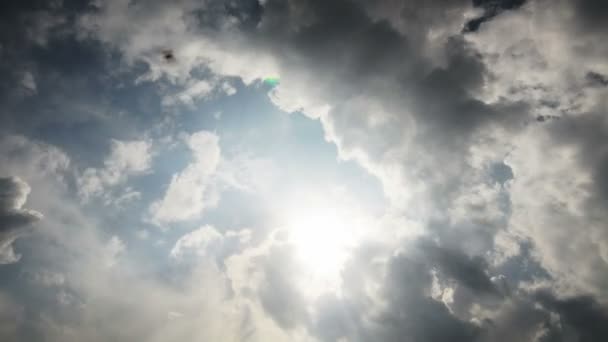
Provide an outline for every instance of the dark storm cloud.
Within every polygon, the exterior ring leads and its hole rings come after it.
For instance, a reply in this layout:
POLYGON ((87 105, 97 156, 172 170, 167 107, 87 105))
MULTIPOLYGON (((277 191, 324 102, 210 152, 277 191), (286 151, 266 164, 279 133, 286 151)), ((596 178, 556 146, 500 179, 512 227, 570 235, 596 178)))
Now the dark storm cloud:
POLYGON ((407 340, 426 342, 457 341, 474 341, 479 332, 478 328, 453 316, 445 304, 430 297, 430 291, 432 279, 429 267, 423 262, 404 256, 398 256, 389 262, 387 278, 385 282, 385 295, 389 304, 388 309, 378 317, 378 335, 381 341, 392 342, 407 340))
MULTIPOLYGON (((593 297, 587 296, 581 296, 561 299, 556 297, 549 291, 539 291, 535 296, 538 302, 547 309, 558 314, 560 318, 563 332, 567 336, 569 332, 575 336, 573 339, 580 342, 586 342, 603 341, 608 339, 608 313, 607 309, 598 303, 593 297)), ((546 339, 547 342, 562 341, 567 340, 554 333, 551 337, 546 339)))
POLYGON ((466 23, 463 29, 463 33, 473 32, 477 31, 481 25, 498 15, 502 12, 506 10, 513 10, 518 8, 525 4, 527 0, 472 0, 473 6, 483 9, 483 13, 481 16, 471 20, 466 23))
POLYGON ((525 118, 527 108, 525 104, 516 102, 512 103, 507 102, 503 103, 488 104, 474 98, 473 94, 477 93, 484 86, 488 71, 481 57, 464 41, 456 37, 448 40, 446 47, 448 58, 446 67, 433 69, 418 83, 414 82, 405 85, 406 92, 411 87, 412 92, 420 122, 428 124, 433 128, 436 139, 433 143, 441 142, 441 149, 449 149, 465 141, 471 133, 487 124, 495 123, 509 128, 514 127, 525 118))
POLYGON ((600 73, 589 71, 585 76, 590 85, 596 87, 603 87, 608 86, 608 77, 600 73))
POLYGON ((558 329, 556 322, 552 321, 552 313, 544 309, 533 300, 531 300, 529 295, 522 291, 518 296, 508 300, 499 308, 493 308, 494 318, 485 319, 481 324, 483 330, 479 337, 479 341, 488 342, 532 341, 542 341, 549 335, 564 337, 563 333, 558 329))
MULTIPOLYGON (((438 266, 444 270, 439 272, 458 283, 472 289, 475 297, 490 292, 494 296, 498 291, 485 274, 485 263, 463 255, 458 251, 449 251, 436 246, 430 247, 428 241, 424 241, 411 251, 402 253, 390 259, 381 294, 382 301, 387 304, 380 313, 371 315, 364 299, 357 296, 351 297, 362 279, 353 279, 345 285, 345 294, 339 298, 328 296, 321 298, 316 307, 320 313, 311 329, 323 341, 335 341, 345 337, 350 341, 364 342, 373 341, 419 341, 506 342, 513 341, 572 342, 603 341, 607 333, 608 314, 607 309, 590 296, 559 298, 549 289, 533 290, 519 289, 506 295, 489 306, 491 316, 475 323, 460 318, 441 301, 430 296, 433 279, 432 269, 438 266), (439 259, 432 255, 442 255, 439 259)), ((477 304, 486 305, 476 297, 477 304)), ((362 268, 366 268, 365 263, 361 263, 362 268)))
POLYGON ((255 0, 239 0, 224 4, 227 13, 238 20, 242 30, 249 30, 254 29, 258 25, 261 20, 263 13, 263 8, 259 1, 255 0))
POLYGON ((576 0, 572 2, 580 17, 581 25, 586 29, 597 31, 603 31, 605 34, 608 27, 608 22, 605 20, 608 16, 608 3, 601 0, 576 0))
MULTIPOLYGON (((253 36, 265 45, 286 57, 283 62, 287 66, 291 63, 296 63, 301 67, 307 67, 321 74, 325 71, 333 78, 327 79, 331 83, 338 82, 351 85, 361 84, 374 75, 390 73, 397 75, 403 74, 402 67, 408 64, 414 56, 411 52, 408 42, 385 21, 373 22, 357 4, 349 0, 325 1, 292 1, 270 0, 264 6, 264 14, 258 32, 253 36)), ((356 90, 349 86, 331 90, 341 92, 334 95, 342 97, 351 96, 356 90)))
MULTIPOLYGON (((308 85, 319 102, 327 102, 334 106, 332 116, 337 127, 350 126, 353 121, 349 105, 354 97, 362 95, 369 96, 379 101, 393 113, 404 116, 398 127, 405 127, 409 124, 407 115, 414 115, 422 134, 433 139, 425 139, 424 144, 443 158, 445 150, 462 147, 472 132, 488 124, 497 124, 512 128, 525 117, 527 107, 523 103, 503 101, 492 104, 485 103, 474 96, 485 84, 490 75, 480 55, 456 33, 439 42, 442 57, 447 60, 444 66, 434 65, 421 54, 424 49, 437 47, 424 39, 436 22, 420 23, 421 27, 411 25, 399 31, 388 20, 371 18, 357 2, 345 0, 333 1, 284 1, 275 0, 264 3, 264 15, 258 31, 252 34, 253 39, 277 53, 287 70, 297 65, 299 70, 309 70, 316 75, 314 83, 308 85)), ((399 15, 404 18, 426 15, 442 18, 447 11, 444 5, 453 10, 465 5, 460 2, 453 8, 441 1, 432 1, 420 6, 403 7, 399 15)), ((391 144, 396 137, 384 134, 387 144, 391 144)), ((374 116, 363 108, 360 116, 374 116)))
POLYGON ((429 244, 423 244, 423 247, 428 255, 432 263, 437 265, 440 270, 448 277, 454 278, 456 281, 472 290, 476 293, 482 295, 486 294, 499 295, 498 289, 494 285, 485 271, 489 267, 481 257, 470 257, 458 250, 454 250, 443 248, 429 244))
POLYGON ((0 178, 0 264, 12 263, 20 260, 20 255, 16 254, 13 249, 12 244, 17 238, 25 234, 32 223, 40 220, 41 214, 35 211, 22 208, 30 191, 29 185, 18 178, 14 177, 7 178, 0 178))
POLYGON ((408 341, 430 342, 453 341, 476 341, 482 332, 480 327, 460 319, 450 312, 449 308, 441 301, 431 296, 434 262, 429 259, 424 248, 413 248, 413 249, 390 258, 386 267, 386 273, 382 278, 382 286, 379 293, 380 299, 385 305, 379 310, 373 307, 374 300, 365 297, 364 292, 366 278, 380 266, 369 262, 369 250, 363 253, 366 257, 361 256, 361 260, 351 264, 344 272, 346 274, 343 293, 340 297, 328 296, 319 299, 316 308, 319 313, 311 330, 324 341, 335 341, 345 337, 348 341, 363 342, 380 341, 385 342, 408 341))

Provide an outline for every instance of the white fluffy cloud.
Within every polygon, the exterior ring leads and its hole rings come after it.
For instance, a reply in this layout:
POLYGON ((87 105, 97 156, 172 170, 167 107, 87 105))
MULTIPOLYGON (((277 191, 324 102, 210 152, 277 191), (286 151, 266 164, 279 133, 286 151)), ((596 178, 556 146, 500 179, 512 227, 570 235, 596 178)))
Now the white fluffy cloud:
MULTIPOLYGON (((79 25, 85 35, 90 35, 113 46, 118 46, 124 54, 126 61, 130 64, 143 60, 150 68, 148 72, 140 77, 139 81, 156 80, 164 76, 186 87, 185 91, 181 95, 183 100, 190 101, 192 94, 206 94, 212 86, 207 80, 191 82, 192 71, 204 66, 209 68, 218 75, 231 75, 240 77, 247 83, 251 83, 254 79, 276 74, 277 66, 272 57, 260 50, 250 51, 241 49, 242 44, 247 44, 246 38, 230 34, 235 24, 234 18, 225 14, 225 3, 211 1, 204 4, 190 0, 181 1, 176 5, 157 2, 151 7, 120 0, 97 4, 99 11, 95 14, 81 16, 79 25), (228 37, 226 41, 221 43, 212 37, 202 33, 206 29, 198 26, 198 20, 209 17, 219 29, 214 34, 228 37), (168 63, 164 58, 162 52, 166 50, 172 51, 176 62, 168 63), (199 17, 192 14, 198 10, 202 10, 199 17)), ((229 89, 223 91, 230 93, 229 89)))
POLYGON ((192 162, 183 170, 172 177, 164 196, 161 200, 154 203, 150 208, 152 220, 160 224, 186 220, 198 217, 205 209, 214 206, 217 201, 217 192, 213 185, 214 176, 221 159, 221 153, 219 143, 219 137, 213 133, 206 131, 201 131, 188 136, 185 141, 192 154, 192 162))
POLYGON ((228 95, 233 95, 236 93, 236 89, 227 82, 220 82, 216 80, 195 80, 191 79, 184 84, 184 89, 174 94, 167 95, 163 97, 162 102, 163 106, 172 106, 180 103, 191 107, 194 107, 195 102, 200 100, 209 99, 223 94, 228 95))
POLYGON ((31 182, 41 178, 52 176, 58 182, 63 183, 65 175, 63 173, 70 167, 70 158, 61 150, 55 146, 32 140, 20 135, 9 135, 3 137, 0 141, 0 169, 4 174, 11 175, 18 175, 31 182))
MULTIPOLYGON (((70 160, 64 152, 54 146, 31 140, 23 136, 17 135, 4 136, 0 141, 0 167, 2 200, 0 214, 2 223, 0 229, 0 245, 1 263, 12 263, 18 261, 21 256, 14 251, 12 244, 18 238, 31 232, 34 224, 43 224, 44 222, 39 222, 43 216, 39 211, 23 208, 27 200, 35 204, 35 208, 41 211, 46 211, 41 204, 40 198, 44 198, 51 188, 66 188, 65 180, 66 172, 70 164, 70 160), (36 191, 36 196, 30 195, 33 187, 36 191)), ((41 229, 40 232, 48 233, 47 229, 41 229)))
MULTIPOLYGON (((126 141, 112 140, 110 153, 104 161, 104 168, 87 168, 78 178, 79 193, 83 199, 87 200, 95 196, 102 196, 110 188, 125 182, 130 176, 143 174, 149 171, 152 158, 151 147, 151 143, 147 141, 126 141)), ((125 194, 118 200, 123 200, 135 197, 132 195, 125 194)))
POLYGON ((216 228, 206 225, 181 237, 174 245, 170 252, 171 257, 177 259, 181 259, 187 256, 191 255, 199 257, 216 258, 224 258, 232 254, 237 252, 246 245, 250 238, 250 233, 248 230, 238 231, 229 231, 223 234, 219 232, 216 228))
POLYGON ((31 225, 42 218, 42 214, 36 211, 22 208, 31 190, 28 184, 16 177, 0 178, 0 264, 5 264, 17 262, 22 257, 14 251, 12 245, 15 240, 26 233, 31 225))

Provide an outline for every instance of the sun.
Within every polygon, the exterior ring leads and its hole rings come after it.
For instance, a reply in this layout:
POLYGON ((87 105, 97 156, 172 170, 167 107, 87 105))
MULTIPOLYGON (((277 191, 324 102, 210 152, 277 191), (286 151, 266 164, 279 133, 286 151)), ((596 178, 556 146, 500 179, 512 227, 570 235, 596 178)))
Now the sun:
POLYGON ((350 254, 352 249, 356 244, 359 238, 360 224, 355 218, 357 214, 346 208, 333 205, 327 202, 318 200, 311 204, 310 202, 295 206, 286 211, 285 229, 287 233, 287 241, 293 248, 294 255, 309 279, 321 286, 338 286, 340 279, 341 271, 350 254))
POLYGON ((344 260, 350 240, 348 234, 348 224, 344 218, 334 212, 329 208, 302 209, 302 213, 293 216, 289 228, 288 226, 289 241, 294 245, 296 254, 301 258, 304 263, 313 268, 320 273, 325 274, 338 272, 341 264, 344 260))

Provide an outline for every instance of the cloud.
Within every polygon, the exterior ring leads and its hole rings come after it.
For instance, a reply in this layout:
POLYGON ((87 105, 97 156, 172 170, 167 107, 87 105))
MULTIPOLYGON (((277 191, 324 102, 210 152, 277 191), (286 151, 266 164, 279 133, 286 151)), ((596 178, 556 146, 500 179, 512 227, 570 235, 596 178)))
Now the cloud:
POLYGON ((59 287, 65 284, 66 279, 64 274, 55 272, 48 270, 40 270, 42 271, 35 272, 30 275, 31 279, 34 283, 40 284, 47 287, 59 287))
MULTIPOLYGON (((48 215, 39 223, 41 234, 20 265, 19 271, 32 277, 9 278, 0 291, 0 335, 5 341, 37 340, 60 341, 105 341, 109 339, 124 341, 141 338, 153 341, 209 339, 214 340, 286 340, 290 339, 265 313, 256 301, 241 295, 235 297, 228 278, 218 262, 197 254, 196 233, 182 240, 180 257, 183 262, 190 256, 196 256, 193 263, 173 262, 164 270, 156 268, 168 253, 149 259, 154 268, 143 265, 138 258, 142 250, 135 250, 137 243, 130 240, 123 229, 127 226, 123 221, 116 230, 97 222, 96 212, 83 209, 70 172, 66 172, 70 159, 56 147, 22 137, 10 137, 3 140, 0 170, 16 172, 32 180, 32 188, 37 189, 27 198, 27 185, 12 178, 2 179, 2 217, 16 217, 27 218, 35 212, 23 208, 26 199, 48 215), (171 312, 180 313, 179 319, 169 319, 171 312), (8 285, 14 282, 21 285, 16 289, 8 285), (31 318, 28 314, 32 309, 38 313, 31 318)), ((208 133, 188 136, 188 140, 195 149, 199 160, 207 156, 209 151, 217 151, 217 137, 208 133)), ((218 252, 218 260, 240 253, 240 245, 244 244, 246 233, 223 233, 226 253, 223 258, 218 252)), ((151 252, 156 253, 163 247, 150 245, 151 252)), ((25 232, 25 225, 14 228, 25 232)), ((142 169, 130 165, 128 169, 142 169)), ((208 248, 209 253, 215 252, 213 248, 208 248)))
MULTIPOLYGON (((157 2, 151 7, 119 1, 115 1, 97 4, 98 11, 80 16, 79 27, 82 32, 109 44, 120 48, 126 62, 132 65, 139 61, 144 61, 149 67, 148 72, 140 77, 139 81, 156 80, 164 76, 178 84, 185 84, 192 76, 191 71, 203 66, 207 67, 219 75, 230 75, 240 76, 248 83, 264 75, 274 74, 276 68, 272 59, 256 51, 238 50, 239 44, 246 42, 235 35, 231 45, 221 44, 204 33, 223 35, 225 29, 229 30, 235 26, 234 18, 228 12, 229 7, 220 1, 211 1, 204 4, 195 1, 187 0, 174 5, 157 2), (162 56, 161 51, 171 48, 175 59, 175 63, 167 63, 162 56), (250 60, 256 60, 254 69, 250 60)), ((194 89, 201 86, 201 82, 193 82, 194 89)), ((186 90, 187 94, 194 90, 186 90)))
MULTIPOLYGON (((151 143, 147 141, 126 141, 112 140, 109 154, 103 163, 103 168, 86 168, 77 180, 80 195, 84 200, 88 200, 93 197, 107 195, 108 189, 123 183, 131 176, 140 175, 149 171, 151 164, 152 157, 151 148, 151 143)), ((138 196, 126 193, 116 200, 121 202, 138 196)))
POLYGON ((498 290, 491 281, 489 276, 485 272, 486 266, 482 258, 472 258, 465 255, 461 251, 446 249, 431 245, 424 247, 427 254, 428 253, 430 261, 436 264, 441 271, 445 273, 447 277, 453 278, 463 285, 468 287, 476 293, 480 295, 499 295, 498 290))
POLYGON ((17 329, 17 325, 24 320, 25 311, 23 307, 17 303, 9 296, 3 293, 0 293, 0 337, 8 341, 17 340, 13 338, 16 334, 17 329))
POLYGON ((173 96, 169 97, 165 97, 163 100, 163 104, 167 105, 171 105, 180 102, 188 105, 192 105, 195 100, 206 97, 212 92, 213 86, 209 82, 205 80, 194 82, 185 90, 173 96))
MULTIPOLYGON (((561 299, 557 298, 551 293, 547 291, 539 291, 536 296, 540 304, 548 309, 554 311, 560 315, 562 325, 561 329, 565 330, 572 329, 576 339, 579 341, 591 341, 600 340, 608 337, 608 330, 605 325, 608 321, 608 313, 605 307, 603 307, 591 297, 583 296, 561 299)), ((551 341, 552 336, 549 333, 547 340, 551 341)))
MULTIPOLYGON (((188 20, 179 21, 161 40, 163 45, 170 41, 184 57, 180 66, 163 65, 153 57, 154 45, 148 32, 107 25, 112 5, 87 19, 103 23, 91 32, 104 41, 122 49, 128 59, 140 60, 150 65, 149 80, 165 75, 177 84, 187 84, 189 70, 203 67, 220 76, 241 76, 247 84, 268 69, 281 76, 281 84, 270 92, 271 101, 286 111, 299 111, 322 122, 326 139, 336 145, 341 159, 354 160, 380 179, 393 210, 419 223, 439 246, 417 256, 409 256, 389 261, 384 296, 402 305, 389 306, 375 322, 381 339, 390 340, 405 336, 420 340, 447 340, 448 336, 421 323, 424 317, 436 319, 444 329, 463 340, 476 340, 487 327, 466 321, 484 316, 471 311, 476 305, 491 309, 498 301, 517 303, 517 299, 501 299, 488 269, 501 266, 486 262, 482 256, 503 255, 503 262, 524 250, 507 246, 526 241, 533 247, 528 261, 546 269, 560 295, 590 292, 604 297, 606 267, 602 208, 603 188, 603 122, 599 118, 605 112, 604 87, 589 85, 589 72, 606 75, 605 50, 600 44, 603 26, 592 15, 603 8, 590 2, 508 1, 428 1, 423 5, 385 1, 369 4, 356 1, 267 1, 261 2, 249 19, 243 20, 241 3, 226 11, 212 4, 200 10, 206 15, 192 16, 191 2, 170 14, 187 16, 188 20), (434 277, 439 277, 455 298, 451 306, 429 297, 434 277), (240 67, 253 53, 259 53, 260 67, 244 70, 240 67), (497 182, 496 164, 510 171, 497 182), (486 303, 475 298, 481 292, 495 297, 486 303), (404 306, 421 307, 419 313, 399 311, 404 306), (470 303, 457 309, 458 301, 470 303), (582 229, 589 234, 574 234, 582 229), (245 21, 250 29, 243 31, 245 21)), ((282 305, 295 297, 286 273, 267 271, 278 276, 267 285, 265 309, 285 328, 293 328, 306 316, 282 305), (286 298, 273 303, 272 293, 287 293, 286 298)), ((168 12, 144 12, 138 19, 151 33, 150 22, 170 21, 168 12)), ((531 308, 512 308, 513 316, 550 317, 531 308)), ((539 331, 531 326, 521 338, 532 340, 539 331)), ((504 313, 505 325, 519 320, 504 313)), ((517 286, 520 279, 506 279, 517 286)), ((199 212, 205 205, 195 205, 199 212)))
POLYGON ((602 31, 606 29, 606 24, 601 18, 608 14, 608 6, 604 3, 596 1, 588 0, 580 0, 573 3, 577 14, 581 24, 584 25, 586 29, 602 31))
POLYGON ((321 298, 317 304, 320 310, 312 329, 324 341, 334 341, 343 338, 350 341, 367 341, 373 339, 383 341, 415 340, 420 341, 450 341, 456 338, 463 341, 478 341, 483 330, 479 325, 457 317, 442 300, 432 297, 432 290, 434 279, 432 268, 424 249, 417 250, 414 245, 408 245, 412 250, 389 257, 385 263, 376 258, 377 251, 369 250, 355 263, 345 270, 345 280, 340 296, 331 295, 321 298))
MULTIPOLYGON (((506 229, 511 235, 529 238, 538 249, 540 264, 577 292, 600 291, 604 280, 603 237, 594 215, 590 214, 589 189, 601 189, 601 179, 588 180, 595 174, 594 167, 574 157, 578 145, 586 146, 585 138, 568 139, 572 126, 546 140, 543 135, 570 122, 584 122, 584 113, 605 112, 605 103, 598 98, 597 90, 585 86, 587 69, 605 70, 605 63, 599 59, 602 49, 592 47, 597 41, 597 32, 586 32, 580 42, 560 23, 568 22, 570 28, 578 24, 564 18, 561 9, 572 8, 564 3, 559 6, 538 1, 488 20, 477 33, 461 37, 455 33, 440 35, 450 28, 451 22, 431 21, 419 29, 406 29, 371 20, 350 2, 337 2, 330 4, 293 2, 288 6, 280 6, 278 2, 268 2, 260 29, 267 29, 269 47, 290 51, 299 59, 289 59, 290 53, 277 52, 286 65, 281 73, 282 83, 271 96, 274 102, 288 110, 300 109, 314 117, 320 117, 328 139, 337 145, 341 156, 358 161, 383 181, 385 191, 394 204, 403 208, 414 218, 438 223, 443 228, 433 229, 436 238, 456 244, 474 254, 493 250, 495 234, 506 229), (506 162, 515 176, 503 187, 489 187, 488 165, 506 162), (583 227, 596 241, 591 243, 586 235, 576 239, 577 246, 567 249, 572 253, 557 252, 572 244, 570 229, 583 227), (527 124, 539 115, 554 115, 558 112, 570 117, 547 125, 527 124), (462 210, 467 221, 444 223, 445 214, 456 215, 465 201, 470 201, 462 210), (486 199, 474 199, 465 194, 472 188, 486 199), (337 42, 344 54, 323 48, 337 42), (342 21, 335 23, 330 13, 340 13, 342 21), (439 32, 437 38, 422 35, 429 31, 439 32), (376 48, 373 41, 392 42, 376 48), (583 53, 576 46, 580 43, 590 50, 583 53), (571 147, 561 147, 560 143, 568 140, 571 147), (292 20, 281 22, 288 12, 292 20), (484 155, 474 154, 475 150, 485 150, 484 155), (514 73, 513 67, 526 72, 514 73), (548 49, 564 53, 547 53, 548 49), (298 27, 305 19, 308 24, 298 27)), ((402 20, 424 13, 426 6, 411 6, 398 12, 402 20)), ((599 131, 595 143, 606 140, 599 131)), ((464 14, 466 5, 454 10, 464 14)), ((445 9, 433 17, 440 19, 445 9)))
POLYGON ((170 257, 177 259, 183 259, 188 256, 196 256, 200 258, 216 258, 219 262, 232 254, 239 252, 248 242, 250 238, 250 233, 248 230, 236 231, 229 231, 222 234, 216 228, 206 225, 179 238, 170 251, 170 257))
POLYGON ((17 174, 28 180, 38 180, 50 176, 60 183, 64 183, 65 179, 65 171, 67 171, 70 165, 70 158, 60 149, 55 146, 31 139, 21 135, 9 135, 1 137, 0 144, 0 170, 6 174, 17 174))
MULTIPOLYGON (((389 204, 370 229, 370 238, 353 247, 341 272, 339 286, 317 289, 293 254, 292 248, 271 226, 253 233, 226 232, 222 224, 202 225, 177 239, 168 254, 177 262, 159 272, 164 278, 145 275, 116 231, 102 232, 75 204, 38 195, 31 199, 56 209, 48 221, 56 243, 69 251, 64 255, 47 246, 41 255, 61 255, 68 271, 62 287, 73 287, 72 319, 40 313, 37 330, 49 340, 305 340, 309 334, 323 341, 588 341, 604 339, 608 280, 608 237, 605 229, 608 188, 605 177, 608 163, 605 77, 608 73, 604 4, 588 0, 470 1, 403 1, 313 0, 219 1, 137 2, 117 0, 94 4, 76 18, 80 42, 101 42, 113 58, 119 55, 126 69, 143 71, 132 83, 156 82, 159 105, 193 105, 218 93, 234 93, 225 79, 239 77, 253 91, 259 86, 254 80, 278 74, 282 83, 268 92, 271 102, 287 112, 297 111, 321 123, 325 139, 336 146, 339 159, 355 162, 380 181, 389 204), (174 55, 169 62, 163 55, 168 48, 174 55)), ((212 132, 206 129, 183 137, 192 157, 188 165, 171 177, 161 197, 148 208, 149 219, 160 226, 192 223, 218 204, 223 185, 241 191, 258 192, 271 187, 256 177, 275 167, 264 160, 246 157, 227 158, 218 132, 212 132)), ((101 197, 124 185, 126 191, 116 197, 117 204, 140 197, 127 183, 128 177, 148 172, 151 167, 150 141, 114 141, 103 166, 85 169, 76 182, 81 198, 101 197)), ((34 187, 67 170, 70 159, 58 149, 17 135, 3 139, 0 168, 13 170, 34 187)), ((17 190, 7 193, 14 199, 3 209, 9 223, 33 220, 22 207, 27 191, 10 177, 8 181, 17 190)), ((47 33, 62 22, 49 17, 31 36, 36 45, 45 46, 47 33)), ((177 116, 165 119, 178 128, 192 123, 177 116)), ((33 70, 38 95, 43 92, 41 71, 33 70)), ((8 258, 16 259, 8 237, 8 258)))
POLYGON ((150 211, 153 221, 162 224, 186 220, 198 217, 206 208, 213 207, 217 201, 217 194, 213 186, 213 178, 220 162, 221 154, 218 136, 208 131, 199 131, 185 138, 185 142, 192 154, 192 163, 179 173, 174 174, 162 199, 152 204, 150 211))
POLYGON ((405 256, 395 258, 390 262, 385 287, 385 295, 389 305, 380 315, 377 320, 377 331, 383 341, 396 341, 406 338, 419 341, 449 341, 455 339, 466 341, 475 339, 477 328, 469 323, 461 321, 452 315, 444 303, 433 299, 424 292, 430 290, 431 278, 430 270, 416 260, 412 260, 405 256), (418 310, 405 310, 406 307, 416 307, 418 310), (407 282, 408 287, 398 286, 407 282), (433 322, 432 327, 429 322, 433 322))
POLYGON ((22 208, 26 201, 27 197, 31 190, 27 183, 16 177, 10 177, 6 178, 0 178, 0 264, 16 263, 22 257, 14 252, 12 244, 15 240, 27 233, 31 225, 42 218, 42 214, 36 211, 22 208))
POLYGON ((29 93, 35 94, 37 90, 37 88, 35 80, 33 74, 30 72, 24 72, 23 77, 21 83, 22 87, 26 89, 29 93))
POLYGON ((277 246, 270 249, 268 253, 261 261, 261 270, 264 277, 258 288, 258 294, 261 304, 264 309, 277 323, 282 329, 293 329, 306 321, 307 317, 305 299, 297 282, 297 277, 294 273, 293 267, 295 263, 293 259, 292 249, 285 247, 277 246))
POLYGON ((222 159, 218 169, 218 177, 222 184, 228 187, 237 189, 253 193, 260 195, 264 193, 271 193, 276 184, 275 180, 280 177, 281 171, 278 165, 271 159, 252 156, 246 153, 237 153, 228 157, 222 159))
POLYGON ((170 106, 178 104, 183 104, 192 108, 194 108, 194 104, 198 101, 205 100, 223 95, 233 95, 236 93, 236 89, 227 82, 221 82, 217 80, 190 80, 184 85, 184 89, 174 94, 164 96, 161 103, 165 106, 170 106))
POLYGON ((116 236, 112 236, 104 248, 104 259, 102 262, 105 267, 113 267, 117 263, 120 256, 124 253, 126 249, 126 245, 120 238, 116 236))
POLYGON ((491 0, 474 0, 472 4, 476 7, 480 7, 484 10, 482 15, 467 22, 463 28, 463 32, 473 32, 477 31, 482 24, 489 20, 498 15, 502 12, 506 10, 513 10, 518 8, 525 4, 527 0, 497 0, 499 1, 491 0))

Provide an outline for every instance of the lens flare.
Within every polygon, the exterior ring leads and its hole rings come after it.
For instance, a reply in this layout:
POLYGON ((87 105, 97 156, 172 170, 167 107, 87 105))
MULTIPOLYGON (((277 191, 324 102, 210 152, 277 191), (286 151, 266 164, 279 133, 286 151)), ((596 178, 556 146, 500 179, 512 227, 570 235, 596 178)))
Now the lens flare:
POLYGON ((265 84, 269 86, 274 87, 278 86, 280 82, 280 79, 277 77, 267 77, 263 79, 264 84, 265 84))

